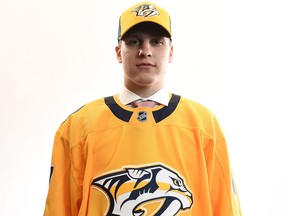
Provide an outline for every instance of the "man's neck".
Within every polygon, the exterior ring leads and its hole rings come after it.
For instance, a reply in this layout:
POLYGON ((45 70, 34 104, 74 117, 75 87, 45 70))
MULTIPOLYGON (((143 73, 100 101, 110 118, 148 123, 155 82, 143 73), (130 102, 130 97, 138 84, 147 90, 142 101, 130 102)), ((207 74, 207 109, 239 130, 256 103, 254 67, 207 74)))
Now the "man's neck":
POLYGON ((153 86, 149 87, 150 86, 141 87, 137 86, 137 88, 134 88, 130 86, 125 86, 126 88, 139 96, 143 98, 147 98, 154 94, 162 88, 163 88, 162 84, 161 86, 156 86, 158 87, 153 86))

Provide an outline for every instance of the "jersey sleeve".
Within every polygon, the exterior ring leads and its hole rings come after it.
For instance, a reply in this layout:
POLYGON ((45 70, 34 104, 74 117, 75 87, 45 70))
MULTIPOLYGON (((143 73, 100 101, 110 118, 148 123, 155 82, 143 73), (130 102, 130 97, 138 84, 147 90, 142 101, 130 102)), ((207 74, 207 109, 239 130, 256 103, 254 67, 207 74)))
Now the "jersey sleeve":
POLYGON ((228 151, 224 135, 216 118, 213 115, 213 122, 212 120, 213 130, 214 136, 210 143, 204 148, 206 160, 208 176, 209 180, 210 193, 210 197, 214 216, 242 216, 238 194, 236 188, 235 182, 233 179, 229 160, 228 151))
POLYGON ((67 134, 69 133, 66 124, 62 124, 55 136, 55 137, 52 155, 51 170, 49 188, 45 207, 44 216, 72 216, 77 215, 80 207, 81 201, 81 187, 77 182, 73 173, 73 161, 71 148, 71 144, 67 134))

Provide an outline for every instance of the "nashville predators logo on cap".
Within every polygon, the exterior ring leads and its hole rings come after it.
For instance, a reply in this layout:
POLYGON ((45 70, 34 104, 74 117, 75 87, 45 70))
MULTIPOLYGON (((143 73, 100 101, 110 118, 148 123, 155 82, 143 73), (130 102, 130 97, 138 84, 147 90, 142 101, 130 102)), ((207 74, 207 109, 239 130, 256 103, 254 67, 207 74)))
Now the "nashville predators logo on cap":
POLYGON ((143 4, 145 5, 140 5, 140 6, 132 10, 131 12, 136 12, 136 16, 150 17, 158 15, 160 15, 160 14, 154 6, 147 4, 143 4))

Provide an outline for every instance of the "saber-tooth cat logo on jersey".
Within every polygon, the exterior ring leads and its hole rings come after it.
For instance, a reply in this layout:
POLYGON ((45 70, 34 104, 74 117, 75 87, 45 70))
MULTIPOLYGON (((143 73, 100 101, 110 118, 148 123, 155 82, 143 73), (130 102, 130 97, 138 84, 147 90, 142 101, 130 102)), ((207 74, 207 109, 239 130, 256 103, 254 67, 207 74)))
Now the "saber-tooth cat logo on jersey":
POLYGON ((185 185, 183 179, 175 172, 168 168, 161 165, 155 165, 139 168, 125 168, 119 171, 95 178, 92 182, 92 188, 91 193, 98 193, 95 197, 95 202, 90 203, 90 205, 100 205, 94 209, 104 208, 102 215, 112 216, 145 216, 152 215, 156 216, 165 215, 173 216, 180 212, 190 210, 193 204, 193 196, 192 194, 185 185), (99 204, 100 197, 105 197, 106 205, 99 204))
POLYGON ((136 12, 136 16, 150 17, 153 16, 158 15, 160 14, 154 6, 147 4, 143 4, 145 5, 141 5, 130 12, 136 12))

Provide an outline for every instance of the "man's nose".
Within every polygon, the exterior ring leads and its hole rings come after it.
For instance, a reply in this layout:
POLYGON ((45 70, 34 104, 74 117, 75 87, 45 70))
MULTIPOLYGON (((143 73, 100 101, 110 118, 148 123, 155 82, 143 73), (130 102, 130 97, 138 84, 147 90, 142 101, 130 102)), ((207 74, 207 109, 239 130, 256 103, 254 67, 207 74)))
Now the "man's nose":
POLYGON ((152 55, 151 46, 150 48, 150 43, 148 41, 144 41, 141 46, 139 50, 139 56, 144 57, 151 57, 152 55))

